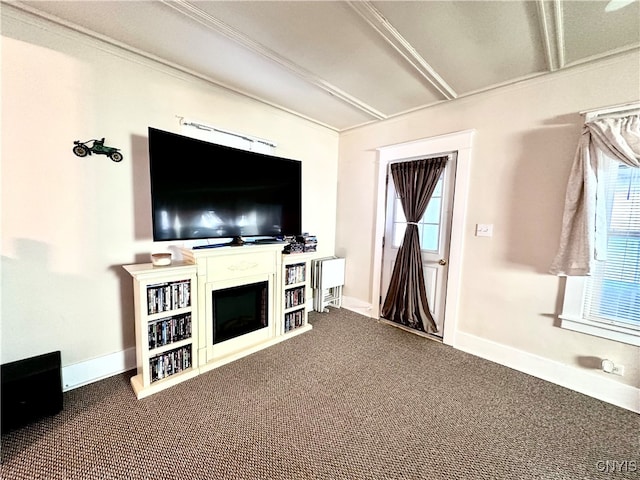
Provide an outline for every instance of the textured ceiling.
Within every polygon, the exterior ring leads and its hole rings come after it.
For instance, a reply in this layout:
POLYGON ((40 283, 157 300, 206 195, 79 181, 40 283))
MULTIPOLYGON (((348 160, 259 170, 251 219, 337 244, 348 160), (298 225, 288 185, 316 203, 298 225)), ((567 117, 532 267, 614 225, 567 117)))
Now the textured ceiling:
POLYGON ((336 1, 155 1, 29 1, 8 3, 131 50, 340 131, 438 103, 640 48, 640 1, 543 1, 336 1))

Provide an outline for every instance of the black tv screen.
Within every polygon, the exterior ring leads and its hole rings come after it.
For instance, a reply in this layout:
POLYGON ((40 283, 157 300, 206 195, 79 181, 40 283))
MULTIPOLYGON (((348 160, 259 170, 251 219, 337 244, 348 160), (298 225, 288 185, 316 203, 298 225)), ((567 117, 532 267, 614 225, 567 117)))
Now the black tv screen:
POLYGON ((255 237, 277 237, 301 234, 301 161, 237 149, 208 142, 149 127, 148 132, 153 225, 153 241, 188 240, 214 238, 255 237))

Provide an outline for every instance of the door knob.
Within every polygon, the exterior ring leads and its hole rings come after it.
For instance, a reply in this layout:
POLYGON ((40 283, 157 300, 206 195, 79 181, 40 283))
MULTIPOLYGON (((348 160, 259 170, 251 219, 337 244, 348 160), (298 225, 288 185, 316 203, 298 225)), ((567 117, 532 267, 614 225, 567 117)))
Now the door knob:
POLYGON ((447 260, 443 259, 440 259, 439 262, 440 265, 445 266, 447 264, 447 260))

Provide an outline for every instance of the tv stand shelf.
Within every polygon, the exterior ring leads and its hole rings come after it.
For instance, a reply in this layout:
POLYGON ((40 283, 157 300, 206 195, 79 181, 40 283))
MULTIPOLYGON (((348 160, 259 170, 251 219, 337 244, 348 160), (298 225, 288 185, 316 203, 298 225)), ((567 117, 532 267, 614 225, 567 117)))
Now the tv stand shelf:
POLYGON ((311 272, 311 261, 315 253, 300 253, 296 254, 287 254, 283 255, 283 265, 282 288, 283 295, 282 322, 282 330, 284 334, 289 335, 301 333, 311 328, 308 322, 308 309, 307 305, 308 301, 311 297, 311 292, 309 279, 311 272))
POLYGON ((312 329, 308 321, 308 313, 312 298, 310 285, 311 261, 316 253, 282 254, 283 244, 264 243, 197 249, 181 249, 184 260, 165 267, 155 267, 151 264, 129 265, 123 266, 133 278, 135 313, 135 327, 137 374, 131 380, 134 391, 139 399, 155 393, 205 372, 258 351, 312 329), (261 282, 268 284, 266 297, 267 325, 256 330, 213 344, 213 312, 214 292, 261 282))
POLYGON ((131 380, 134 391, 139 399, 198 375, 197 362, 194 356, 197 346, 197 337, 198 325, 196 308, 197 302, 197 287, 196 266, 185 262, 178 262, 166 267, 157 267, 150 264, 127 265, 123 267, 133 276, 134 292, 135 326, 137 373, 131 380))

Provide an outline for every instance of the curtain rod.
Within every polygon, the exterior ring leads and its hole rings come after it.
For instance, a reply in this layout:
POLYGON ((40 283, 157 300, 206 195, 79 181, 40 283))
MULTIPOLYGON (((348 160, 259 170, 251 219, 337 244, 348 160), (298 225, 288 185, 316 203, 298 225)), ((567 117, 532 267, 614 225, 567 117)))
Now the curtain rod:
POLYGON ((621 113, 632 110, 640 109, 640 102, 638 101, 633 102, 604 107, 583 111, 580 112, 580 115, 592 117, 600 116, 606 114, 614 114, 621 113))
POLYGON ((277 144, 271 141, 234 132, 222 129, 212 126, 192 121, 180 116, 176 115, 181 125, 192 126, 198 129, 208 131, 212 131, 238 137, 242 139, 250 142, 261 143, 276 149, 277 144))

